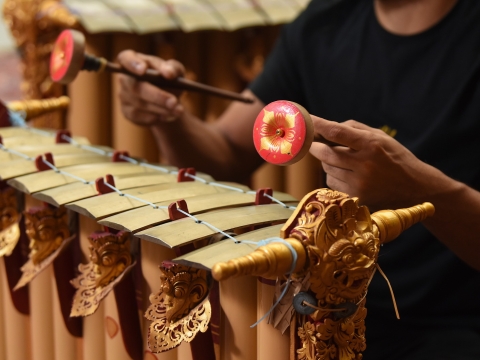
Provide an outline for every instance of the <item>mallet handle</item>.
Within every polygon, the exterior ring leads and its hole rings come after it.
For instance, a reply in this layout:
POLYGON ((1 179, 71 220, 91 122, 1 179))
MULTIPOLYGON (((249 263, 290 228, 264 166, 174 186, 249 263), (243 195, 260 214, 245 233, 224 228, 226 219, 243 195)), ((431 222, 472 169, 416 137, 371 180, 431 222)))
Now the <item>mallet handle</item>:
POLYGON ((144 81, 161 88, 188 90, 213 95, 232 100, 240 101, 246 103, 253 103, 253 99, 241 95, 236 93, 196 82, 180 77, 170 80, 163 77, 157 70, 151 69, 147 69, 145 75, 137 75, 122 67, 116 63, 109 62, 104 59, 97 58, 91 55, 85 55, 85 63, 83 69, 94 71, 98 71, 103 66, 92 66, 92 63, 104 64, 104 70, 106 71, 125 74, 134 78, 140 81, 144 81))

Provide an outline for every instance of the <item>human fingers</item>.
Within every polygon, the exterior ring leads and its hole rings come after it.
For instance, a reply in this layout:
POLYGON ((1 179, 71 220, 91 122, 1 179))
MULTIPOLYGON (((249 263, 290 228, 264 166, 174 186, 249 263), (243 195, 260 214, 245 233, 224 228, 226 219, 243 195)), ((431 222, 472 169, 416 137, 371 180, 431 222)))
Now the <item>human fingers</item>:
POLYGON ((350 187, 348 183, 339 179, 332 175, 327 174, 326 177, 326 184, 330 189, 342 192, 348 194, 352 196, 350 187))
POLYGON ((356 156, 356 151, 344 146, 337 146, 333 147, 317 142, 313 142, 310 148, 310 153, 324 164, 324 163, 333 166, 349 170, 353 169, 356 165, 357 160, 355 154, 356 156))
POLYGON ((134 123, 138 125, 147 126, 155 125, 164 122, 169 122, 174 121, 178 117, 163 109, 158 109, 155 111, 145 108, 145 110, 136 106, 128 104, 121 104, 121 110, 125 117, 130 120, 134 123))
POLYGON ((365 137, 368 136, 369 132, 365 130, 352 127, 348 125, 331 121, 315 116, 311 116, 313 122, 314 132, 324 138, 329 142, 345 146, 357 150, 361 149, 365 141, 365 137))
POLYGON ((133 105, 135 103, 139 106, 145 106, 146 104, 150 107, 156 108, 161 107, 178 115, 183 114, 183 106, 179 103, 178 99, 175 95, 144 82, 140 82, 130 77, 121 74, 119 81, 120 81, 120 90, 119 95, 121 102, 129 103, 133 105))
POLYGON ((342 124, 349 126, 356 129, 363 130, 383 136, 391 136, 385 133, 387 132, 377 128, 373 128, 356 120, 350 119, 351 120, 344 121, 342 124))
POLYGON ((176 108, 170 109, 166 108, 163 106, 158 105, 154 103, 148 102, 138 97, 130 97, 126 98, 121 94, 119 95, 121 102, 121 104, 130 106, 146 112, 150 112, 154 114, 161 115, 161 116, 168 115, 178 117, 182 115, 184 110, 183 106, 180 104, 175 107, 176 108))
POLYGON ((185 75, 185 69, 182 63, 175 60, 165 60, 155 56, 139 53, 132 50, 124 50, 117 56, 117 60, 120 65, 126 69, 137 75, 144 75, 147 69, 152 69, 156 70, 164 77, 168 79, 172 79, 185 75))
POLYGON ((348 183, 351 179, 353 175, 353 171, 349 169, 346 169, 334 166, 326 163, 322 163, 322 167, 327 176, 334 177, 334 178, 343 182, 348 183))
POLYGON ((126 50, 119 53, 117 57, 117 62, 124 68, 137 75, 143 75, 147 69, 148 65, 144 58, 141 57, 140 54, 132 50, 126 50))
POLYGON ((168 60, 161 59, 161 58, 150 55, 142 54, 137 55, 146 62, 149 68, 157 70, 162 76, 168 79, 174 79, 185 75, 185 69, 184 65, 177 61, 172 59, 168 60))

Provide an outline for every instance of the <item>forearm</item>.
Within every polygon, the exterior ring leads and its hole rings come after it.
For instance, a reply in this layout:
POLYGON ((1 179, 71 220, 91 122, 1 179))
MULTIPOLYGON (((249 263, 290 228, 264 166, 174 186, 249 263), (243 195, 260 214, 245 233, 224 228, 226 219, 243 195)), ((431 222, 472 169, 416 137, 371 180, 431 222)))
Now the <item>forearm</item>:
POLYGON ((480 223, 478 220, 480 217, 480 193, 464 184, 449 178, 442 174, 442 191, 432 195, 428 201, 433 203, 435 207, 435 216, 424 221, 424 224, 430 232, 436 236, 438 240, 445 244, 448 247, 460 258, 475 269, 480 270, 480 240, 478 234, 480 234, 480 223))

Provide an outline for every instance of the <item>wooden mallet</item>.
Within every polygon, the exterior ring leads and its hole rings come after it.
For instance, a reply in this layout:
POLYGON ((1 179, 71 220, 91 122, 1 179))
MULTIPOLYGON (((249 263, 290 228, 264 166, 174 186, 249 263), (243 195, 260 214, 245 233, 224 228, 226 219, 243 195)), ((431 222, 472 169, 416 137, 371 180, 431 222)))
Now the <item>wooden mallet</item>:
POLYGON ((144 75, 137 75, 120 66, 119 64, 110 62, 103 58, 90 55, 85 53, 85 37, 81 32, 69 29, 62 32, 57 39, 53 48, 50 60, 50 74, 53 81, 63 84, 67 84, 73 81, 77 75, 81 70, 94 71, 99 72, 106 71, 125 74, 133 77, 140 81, 144 81, 161 88, 188 90, 207 94, 232 100, 248 103, 252 103, 253 99, 241 95, 233 92, 224 90, 189 80, 181 77, 171 80, 165 78, 157 71, 153 69, 147 69, 144 75))
POLYGON ((255 147, 260 156, 266 161, 273 164, 286 166, 296 163, 304 157, 309 150, 313 141, 324 143, 331 146, 336 146, 338 145, 327 140, 320 135, 315 133, 313 127, 313 123, 310 115, 306 109, 297 103, 283 100, 279 100, 271 103, 264 107, 257 117, 253 129, 253 138, 255 147))

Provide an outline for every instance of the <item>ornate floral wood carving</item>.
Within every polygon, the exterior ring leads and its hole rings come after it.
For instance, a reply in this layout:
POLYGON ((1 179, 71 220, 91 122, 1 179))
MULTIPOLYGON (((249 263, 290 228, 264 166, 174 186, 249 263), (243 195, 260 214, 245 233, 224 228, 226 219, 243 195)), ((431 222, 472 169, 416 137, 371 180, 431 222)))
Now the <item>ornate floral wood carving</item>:
POLYGON ((163 352, 179 346, 183 341, 191 342, 199 331, 203 332, 207 330, 211 315, 211 307, 207 296, 208 294, 207 274, 205 270, 196 269, 181 265, 173 264, 165 264, 160 269, 161 288, 159 292, 150 296, 151 304, 147 310, 145 317, 152 322, 149 328, 148 341, 150 350, 154 353, 163 352))
POLYGON ((314 312, 309 315, 297 315, 298 336, 302 345, 297 351, 297 359, 308 360, 337 359, 352 360, 361 358, 361 353, 365 348, 365 297, 369 281, 373 275, 380 246, 378 227, 372 222, 368 209, 364 206, 358 207, 358 199, 349 197, 343 193, 322 189, 312 196, 294 221, 295 225, 290 232, 290 237, 300 240, 306 246, 309 261, 310 281, 309 293, 315 296, 314 312))
POLYGON ((80 275, 70 282, 77 290, 75 294, 71 311, 71 316, 87 316, 93 314, 97 309, 100 303, 113 289, 123 278, 123 277, 135 264, 132 256, 130 252, 130 234, 127 232, 120 232, 116 234, 105 232, 97 232, 89 236, 90 248, 90 261, 87 265, 81 264, 79 266, 80 275))

